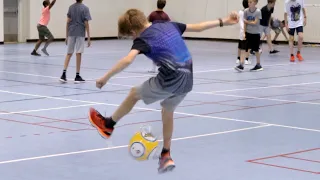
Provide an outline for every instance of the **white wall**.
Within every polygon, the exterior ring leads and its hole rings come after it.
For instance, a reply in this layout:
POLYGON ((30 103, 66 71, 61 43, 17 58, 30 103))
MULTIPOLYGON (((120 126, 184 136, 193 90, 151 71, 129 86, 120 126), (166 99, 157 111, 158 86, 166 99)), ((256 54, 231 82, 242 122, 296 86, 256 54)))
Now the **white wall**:
POLYGON ((0 0, 0 42, 3 42, 4 40, 4 27, 3 29, 4 20, 3 5, 4 5, 3 0, 0 0))
MULTIPOLYGON (((90 9, 93 20, 91 22, 91 37, 112 37, 117 36, 117 22, 119 15, 129 8, 138 8, 144 11, 147 15, 156 8, 156 0, 84 0, 84 2, 90 9)), ((193 23, 215 19, 226 16, 231 11, 239 11, 242 7, 242 0, 167 0, 167 6, 165 10, 173 20, 188 23, 193 23)), ((52 10, 51 20, 49 27, 56 38, 65 38, 65 31, 66 15, 68 8, 76 0, 57 0, 55 7, 52 10)), ((305 41, 312 42, 320 42, 320 21, 317 19, 320 11, 320 7, 307 7, 308 19, 308 24, 305 28, 305 41)), ((238 39, 239 33, 239 25, 234 25, 236 26, 215 29, 206 31, 201 33, 186 33, 185 37, 198 37, 219 38, 238 39)), ((42 0, 22 0, 30 2, 29 10, 30 14, 28 31, 28 39, 37 39, 38 37, 36 26, 41 14, 42 0)), ((278 0, 276 4, 274 16, 283 20, 284 6, 284 0, 278 0)), ((320 0, 304 0, 308 4, 320 4, 320 0)), ((260 0, 258 7, 262 7, 266 4, 267 0, 260 0)), ((284 40, 282 34, 279 39, 284 40)))
MULTIPOLYGON (((88 6, 91 12, 92 20, 90 23, 91 28, 91 37, 114 37, 118 35, 117 30, 117 23, 118 17, 128 9, 131 8, 138 8, 142 10, 147 14, 151 8, 152 1, 148 0, 84 0, 84 4, 88 6)), ((69 6, 75 2, 75 0, 57 0, 55 5, 51 12, 51 20, 48 26, 56 38, 65 38, 65 32, 67 13, 69 6)), ((37 39, 38 35, 36 27, 41 14, 42 0, 30 0, 30 34, 29 39, 37 39)))

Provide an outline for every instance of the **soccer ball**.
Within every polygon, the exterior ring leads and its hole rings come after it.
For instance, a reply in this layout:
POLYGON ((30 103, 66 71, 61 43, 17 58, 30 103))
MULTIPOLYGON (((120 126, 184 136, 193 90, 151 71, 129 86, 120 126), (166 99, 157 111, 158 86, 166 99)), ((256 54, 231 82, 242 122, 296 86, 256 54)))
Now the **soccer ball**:
POLYGON ((135 160, 140 161, 144 161, 149 160, 156 156, 157 150, 159 143, 157 140, 157 139, 151 132, 147 132, 143 130, 140 131, 134 134, 129 143, 129 152, 130 154, 135 160))

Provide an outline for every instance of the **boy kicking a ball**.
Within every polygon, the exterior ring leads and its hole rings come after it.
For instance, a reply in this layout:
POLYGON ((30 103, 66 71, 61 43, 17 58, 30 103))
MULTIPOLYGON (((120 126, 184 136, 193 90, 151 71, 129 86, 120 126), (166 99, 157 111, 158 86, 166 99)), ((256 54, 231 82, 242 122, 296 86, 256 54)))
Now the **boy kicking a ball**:
POLYGON ((130 112, 137 102, 141 100, 146 104, 150 104, 161 100, 162 111, 163 131, 163 147, 159 161, 159 166, 158 171, 161 173, 174 168, 175 166, 170 154, 171 141, 173 130, 173 117, 175 109, 185 97, 193 89, 193 68, 192 57, 182 37, 183 32, 200 32, 208 29, 226 25, 230 25, 238 23, 238 17, 237 13, 232 13, 226 18, 213 21, 204 22, 197 24, 185 24, 174 22, 163 22, 149 23, 147 17, 140 11, 136 9, 129 9, 125 14, 120 17, 118 22, 119 34, 123 36, 131 36, 135 38, 130 52, 123 58, 109 71, 102 77, 96 81, 97 88, 102 88, 112 77, 132 64, 137 55, 144 54, 155 63, 159 66, 159 72, 156 76, 151 78, 140 85, 132 88, 129 94, 111 117, 105 117, 91 107, 89 114, 89 119, 92 124, 104 138, 110 138, 117 122, 130 112))

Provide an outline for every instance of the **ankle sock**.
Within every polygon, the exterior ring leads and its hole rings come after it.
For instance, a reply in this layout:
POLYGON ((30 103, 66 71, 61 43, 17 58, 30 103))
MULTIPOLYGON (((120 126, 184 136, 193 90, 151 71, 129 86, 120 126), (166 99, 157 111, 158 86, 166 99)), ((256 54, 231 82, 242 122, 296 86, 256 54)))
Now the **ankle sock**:
POLYGON ((161 156, 165 154, 170 153, 170 149, 167 149, 163 148, 161 154, 161 156))
POLYGON ((111 118, 113 117, 108 117, 110 118, 106 118, 107 120, 105 124, 107 128, 113 128, 116 124, 116 122, 111 118))

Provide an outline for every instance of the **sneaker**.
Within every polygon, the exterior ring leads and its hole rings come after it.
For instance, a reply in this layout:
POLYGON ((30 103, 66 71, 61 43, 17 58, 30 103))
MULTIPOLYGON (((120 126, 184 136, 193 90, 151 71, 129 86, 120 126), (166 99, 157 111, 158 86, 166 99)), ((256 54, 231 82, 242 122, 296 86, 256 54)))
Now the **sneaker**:
POLYGON ((277 50, 272 50, 274 51, 270 51, 270 54, 274 54, 280 52, 277 50))
POLYGON ((48 56, 49 56, 49 55, 46 49, 42 49, 42 52, 48 56))
POLYGON ((66 75, 67 74, 63 73, 60 79, 60 82, 65 83, 67 82, 66 75))
POLYGON ((242 72, 244 69, 243 65, 240 64, 239 66, 235 67, 235 71, 236 70, 240 72, 242 72))
POLYGON ((295 62, 295 58, 292 54, 290 57, 290 62, 295 62))
POLYGON ((250 70, 251 71, 262 71, 263 69, 261 65, 259 64, 258 63, 255 67, 250 70))
POLYGON ((245 60, 245 65, 247 65, 251 64, 251 61, 249 60, 245 60))
POLYGON ((238 59, 236 62, 236 64, 240 64, 240 60, 238 59))
POLYGON ((107 128, 105 125, 108 120, 110 120, 110 119, 103 117, 99 112, 92 108, 90 108, 89 115, 89 119, 92 126, 96 128, 101 136, 106 139, 110 138, 114 129, 115 128, 107 128))
POLYGON ((159 159, 159 165, 158 172, 160 173, 164 173, 170 171, 172 171, 175 167, 175 166, 174 162, 170 156, 170 153, 166 153, 168 154, 161 155, 161 157, 159 159))
POLYGON ((300 53, 297 53, 296 57, 297 57, 299 61, 303 61, 304 60, 300 53))
POLYGON ((39 54, 34 50, 31 54, 31 55, 36 56, 42 56, 39 54))
POLYGON ((82 83, 86 81, 83 79, 82 78, 80 75, 76 75, 74 82, 77 83, 82 83))

